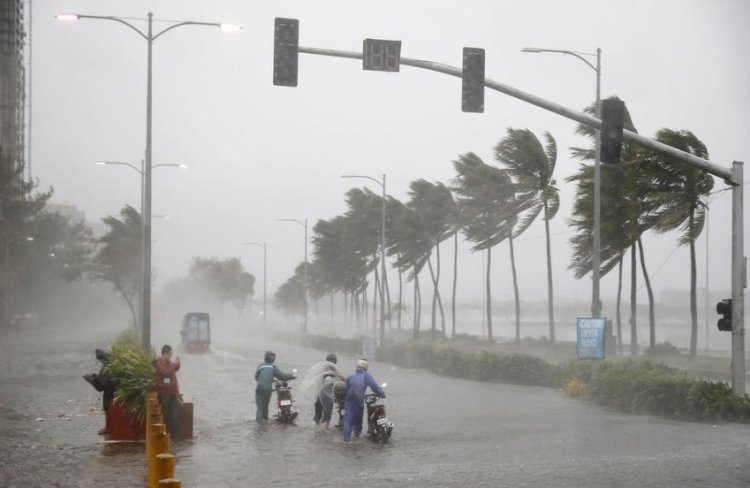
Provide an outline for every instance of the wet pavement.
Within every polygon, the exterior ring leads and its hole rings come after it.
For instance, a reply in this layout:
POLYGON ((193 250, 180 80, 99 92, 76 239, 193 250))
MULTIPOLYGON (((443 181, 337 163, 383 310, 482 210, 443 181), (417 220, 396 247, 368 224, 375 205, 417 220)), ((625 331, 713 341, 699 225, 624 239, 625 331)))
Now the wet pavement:
MULTIPOLYGON (((312 487, 376 485, 399 487, 530 487, 553 486, 586 487, 750 487, 750 426, 734 424, 716 425, 673 421, 655 417, 627 415, 572 398, 554 389, 489 384, 444 378, 419 370, 398 368, 372 361, 370 371, 378 382, 388 382, 386 404, 389 417, 396 423, 392 440, 383 446, 362 439, 349 445, 343 444, 338 429, 322 430, 312 422, 312 400, 293 389, 300 416, 295 427, 254 422, 254 370, 267 348, 277 352, 277 365, 285 371, 298 368, 300 379, 290 383, 297 387, 305 370, 325 357, 326 351, 239 336, 218 338, 210 355, 182 355, 182 370, 178 374, 183 395, 195 404, 195 439, 173 444, 177 476, 186 487, 312 487)), ((54 346, 33 341, 28 334, 3 335, 0 345, 0 487, 54 486, 96 487, 105 486, 144 486, 145 463, 142 444, 105 444, 96 432, 103 424, 99 396, 80 376, 98 370, 93 348, 108 344, 104 335, 79 346, 73 338, 61 339, 54 346)), ((339 364, 346 373, 352 371, 355 357, 339 354, 339 364)))

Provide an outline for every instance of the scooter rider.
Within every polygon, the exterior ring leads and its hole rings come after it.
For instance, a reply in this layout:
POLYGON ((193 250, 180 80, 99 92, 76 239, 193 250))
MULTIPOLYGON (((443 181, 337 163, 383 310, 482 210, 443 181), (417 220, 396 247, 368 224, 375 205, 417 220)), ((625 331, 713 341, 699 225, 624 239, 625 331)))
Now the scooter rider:
POLYGON ((347 378, 346 385, 346 389, 345 412, 343 422, 343 440, 348 443, 351 439, 352 430, 356 438, 361 435, 364 410, 365 392, 368 386, 378 396, 386 399, 386 395, 371 375, 367 371, 370 363, 365 359, 357 359, 355 372, 347 378))
POLYGON ((272 394, 274 378, 284 381, 291 380, 297 378, 292 374, 286 373, 280 370, 274 363, 276 357, 275 353, 271 351, 267 351, 264 356, 264 362, 257 367, 255 374, 255 378, 257 382, 255 393, 256 399, 256 421, 268 420, 268 409, 272 394))
POLYGON ((333 411, 334 395, 333 390, 335 382, 337 379, 343 382, 346 381, 346 377, 342 375, 334 365, 337 364, 337 357, 335 353, 331 353, 326 356, 326 360, 329 364, 327 368, 327 373, 323 375, 323 385, 319 393, 314 406, 314 417, 313 419, 316 424, 322 423, 328 428, 333 411))

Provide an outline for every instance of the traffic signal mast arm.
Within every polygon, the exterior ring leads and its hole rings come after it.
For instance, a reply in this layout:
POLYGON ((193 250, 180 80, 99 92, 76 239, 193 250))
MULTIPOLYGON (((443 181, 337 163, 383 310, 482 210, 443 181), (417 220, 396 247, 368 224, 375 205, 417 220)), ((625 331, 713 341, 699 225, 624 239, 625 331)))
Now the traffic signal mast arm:
MULTIPOLYGON (((743 184, 740 178, 731 170, 644 136, 627 130, 623 130, 623 139, 670 156, 725 180, 728 184, 739 185, 743 184)), ((602 122, 597 118, 575 111, 563 106, 490 79, 485 78, 485 86, 489 88, 539 107, 598 130, 602 130, 602 122)), ((445 64, 411 58, 402 57, 399 59, 401 64, 434 71, 462 78, 462 70, 445 64)), ((298 51, 302 53, 362 60, 363 54, 359 52, 353 52, 315 48, 299 46, 298 51)))
MULTIPOLYGON (((732 389, 736 395, 745 395, 745 368, 744 291, 745 277, 743 247, 744 236, 743 219, 743 163, 734 161, 731 169, 725 168, 691 154, 627 130, 622 130, 622 139, 669 156, 722 179, 732 187, 732 266, 731 275, 733 312, 731 316, 732 336, 732 389)), ((602 121, 594 117, 575 111, 501 83, 488 79, 485 75, 484 86, 552 112, 600 131, 604 130, 602 121)), ((464 79, 462 69, 435 62, 400 57, 400 63, 410 66, 439 72, 464 79)), ((298 53, 348 58, 363 60, 363 53, 321 49, 298 46, 298 53)), ((294 78, 287 86, 296 86, 296 56, 293 60, 294 78)), ((483 102, 469 111, 483 111, 483 102)))

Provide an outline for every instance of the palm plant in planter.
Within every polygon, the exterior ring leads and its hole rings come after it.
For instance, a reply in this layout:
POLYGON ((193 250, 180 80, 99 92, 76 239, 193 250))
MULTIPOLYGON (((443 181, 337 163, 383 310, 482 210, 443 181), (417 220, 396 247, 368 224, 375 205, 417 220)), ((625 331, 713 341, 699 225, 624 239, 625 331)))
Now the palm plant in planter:
POLYGON ((109 351, 109 360, 106 367, 107 371, 116 384, 114 400, 122 404, 132 416, 135 425, 144 425, 146 413, 145 401, 147 392, 155 390, 154 369, 150 355, 141 349, 137 343, 124 337, 110 346, 109 351))

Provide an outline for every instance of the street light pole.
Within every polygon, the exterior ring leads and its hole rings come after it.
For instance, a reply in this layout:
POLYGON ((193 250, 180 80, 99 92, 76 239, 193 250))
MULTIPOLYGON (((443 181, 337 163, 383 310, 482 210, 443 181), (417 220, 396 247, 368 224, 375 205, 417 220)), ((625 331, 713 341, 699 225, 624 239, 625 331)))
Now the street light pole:
POLYGON ((386 175, 382 174, 382 182, 372 177, 364 175, 342 175, 342 178, 363 178, 371 180, 381 186, 382 192, 381 227, 381 264, 380 293, 381 310, 380 317, 380 330, 379 339, 382 346, 385 336, 385 291, 384 293, 386 274, 385 257, 386 239, 385 235, 386 229, 386 175))
POLYGON ((121 18, 110 16, 101 16, 74 14, 60 14, 56 15, 57 20, 74 21, 82 19, 108 20, 118 22, 133 30, 147 42, 147 85, 146 118, 146 139, 145 166, 142 173, 144 190, 142 219, 143 231, 142 254, 141 319, 141 347, 148 353, 151 349, 151 211, 152 195, 151 188, 152 180, 151 176, 152 168, 152 50, 153 42, 159 37, 169 31, 187 25, 193 25, 219 27, 223 30, 241 30, 239 25, 189 21, 180 21, 155 34, 153 32, 153 15, 150 11, 147 15, 148 28, 145 34, 138 28, 121 18))
MULTIPOLYGON (((116 165, 129 167, 139 173, 140 177, 140 206, 141 228, 142 235, 145 235, 145 220, 144 216, 145 204, 144 200, 145 194, 145 181, 144 160, 140 160, 140 169, 130 162, 110 161, 98 161, 94 164, 102 166, 116 165)), ((182 169, 187 169, 188 165, 173 163, 164 163, 151 166, 152 170, 159 167, 174 167, 182 169)), ((136 329, 142 333, 143 315, 143 307, 139 305, 136 329)), ((142 289, 144 282, 142 274, 139 286, 139 302, 143 297, 142 289)), ((143 247, 139 261, 139 266, 142 273, 144 272, 143 253, 143 247)), ((152 219, 155 216, 151 215, 152 219)))
POLYGON ((294 222, 304 227, 304 252, 303 275, 303 286, 304 308, 304 318, 303 333, 307 335, 308 317, 308 301, 307 297, 308 273, 308 256, 307 252, 308 242, 308 220, 306 217, 303 222, 296 219, 278 219, 278 221, 287 222, 294 222))
MULTIPOLYGON (((594 215, 592 232, 593 236, 592 269, 592 297, 591 310, 593 318, 601 318, 602 305, 600 297, 601 227, 601 175, 600 142, 601 132, 596 128, 595 133, 594 192, 594 215)), ((546 52, 553 53, 569 54, 579 59, 595 71, 596 75, 596 117, 601 121, 601 95, 600 91, 601 81, 601 49, 597 47, 596 54, 562 50, 525 47, 521 52, 538 53, 546 52), (596 66, 581 56, 596 56, 596 66)))
POLYGON ((259 247, 263 249, 263 254, 264 258, 263 265, 263 324, 266 325, 266 317, 267 313, 266 306, 267 275, 267 248, 265 240, 262 245, 256 242, 248 242, 242 243, 246 245, 251 245, 259 247))

